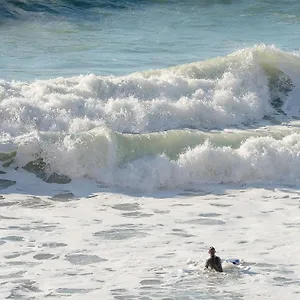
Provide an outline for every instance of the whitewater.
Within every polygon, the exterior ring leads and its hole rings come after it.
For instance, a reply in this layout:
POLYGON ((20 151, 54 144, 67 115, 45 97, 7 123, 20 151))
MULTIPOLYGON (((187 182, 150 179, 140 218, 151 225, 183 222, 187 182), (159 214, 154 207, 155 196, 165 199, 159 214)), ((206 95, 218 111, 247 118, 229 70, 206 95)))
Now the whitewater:
POLYGON ((183 4, 176 1, 11 1, 3 1, 0 16, 0 32, 4 42, 0 46, 0 188, 0 294, 3 299, 162 299, 284 299, 297 298, 300 291, 300 267, 298 233, 300 222, 300 57, 296 36, 299 29, 300 5, 295 1, 284 2, 254 1, 251 5, 245 1, 188 1, 183 4), (224 273, 203 269, 209 246, 214 246, 223 261, 224 273), (239 259, 242 264, 235 266, 225 261, 232 258, 239 259))

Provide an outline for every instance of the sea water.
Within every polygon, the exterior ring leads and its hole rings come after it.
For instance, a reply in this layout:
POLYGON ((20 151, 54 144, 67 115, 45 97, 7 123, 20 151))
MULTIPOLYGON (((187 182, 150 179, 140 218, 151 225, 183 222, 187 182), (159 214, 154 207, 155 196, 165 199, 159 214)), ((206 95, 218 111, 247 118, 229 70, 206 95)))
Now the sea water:
POLYGON ((232 1, 228 0, 148 1, 110 1, 96 0, 20 1, 4 0, 0 5, 0 248, 0 294, 3 299, 168 299, 296 299, 300 292, 299 230, 300 186, 300 58, 299 54, 300 4, 296 1, 232 1), (224 273, 220 274, 203 269, 208 248, 213 245, 224 262, 224 273), (227 259, 239 259, 241 264, 236 266, 226 263, 227 259))

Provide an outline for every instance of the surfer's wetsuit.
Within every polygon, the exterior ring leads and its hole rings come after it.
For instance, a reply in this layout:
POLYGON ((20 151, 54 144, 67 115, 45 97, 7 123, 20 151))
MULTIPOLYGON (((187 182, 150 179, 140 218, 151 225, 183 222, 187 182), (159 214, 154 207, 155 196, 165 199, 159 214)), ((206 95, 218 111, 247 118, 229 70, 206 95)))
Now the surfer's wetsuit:
POLYGON ((210 268, 215 270, 219 272, 223 272, 221 261, 221 259, 217 256, 213 256, 211 257, 206 261, 205 268, 211 267, 210 268))

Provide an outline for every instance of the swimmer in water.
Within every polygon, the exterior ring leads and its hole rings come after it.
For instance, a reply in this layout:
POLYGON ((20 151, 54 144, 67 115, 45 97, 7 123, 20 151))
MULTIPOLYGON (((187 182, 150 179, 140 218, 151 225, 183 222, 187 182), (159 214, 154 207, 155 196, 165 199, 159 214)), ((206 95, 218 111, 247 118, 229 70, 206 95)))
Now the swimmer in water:
POLYGON ((214 247, 210 247, 208 251, 209 255, 210 253, 210 258, 206 261, 205 268, 211 267, 210 268, 215 270, 219 272, 223 272, 221 261, 220 257, 219 257, 215 255, 216 251, 214 247))

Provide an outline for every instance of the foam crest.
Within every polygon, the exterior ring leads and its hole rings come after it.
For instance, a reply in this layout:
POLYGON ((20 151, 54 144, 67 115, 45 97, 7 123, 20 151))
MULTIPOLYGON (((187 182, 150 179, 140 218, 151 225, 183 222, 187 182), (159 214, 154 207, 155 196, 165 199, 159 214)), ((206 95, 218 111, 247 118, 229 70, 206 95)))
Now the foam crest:
MULTIPOLYGON (((91 75, 68 78, 59 78, 48 80, 38 80, 30 83, 0 81, 1 131, 13 137, 36 130, 41 131, 73 132, 77 130, 89 130, 94 127, 105 126, 115 131, 124 132, 139 133, 184 128, 207 129, 218 129, 230 126, 239 126, 260 121, 266 116, 270 116, 277 112, 272 105, 272 95, 283 103, 285 95, 280 98, 275 91, 284 89, 278 80, 273 81, 273 93, 269 88, 270 77, 261 66, 258 49, 254 48, 240 53, 210 61, 201 62, 169 69, 133 74, 121 77, 102 77, 91 75)), ((274 51, 267 48, 265 52, 274 51)))
POLYGON ((299 161, 300 151, 300 134, 286 131, 287 135, 283 137, 274 133, 274 137, 257 133, 256 137, 250 135, 229 133, 227 137, 222 132, 217 135, 194 132, 171 132, 141 136, 133 135, 124 136, 104 128, 98 128, 88 132, 70 135, 58 135, 46 133, 32 135, 19 142, 19 146, 13 166, 23 166, 32 161, 42 158, 47 167, 46 171, 50 174, 54 173, 66 175, 72 178, 89 178, 113 186, 136 188, 143 190, 180 187, 185 188, 191 185, 206 183, 272 183, 276 182, 285 183, 298 183, 300 174, 300 165, 299 161))
POLYGON ((299 157, 300 153, 300 134, 293 134, 281 140, 276 140, 270 137, 250 138, 237 149, 233 149, 229 147, 216 147, 207 142, 200 146, 196 147, 181 154, 178 160, 169 160, 164 155, 155 157, 150 157, 130 162, 116 171, 115 180, 115 184, 132 188, 151 189, 180 187, 185 188, 191 185, 206 183, 289 183, 299 183, 300 169, 299 157))

